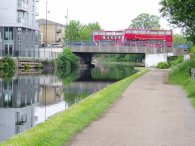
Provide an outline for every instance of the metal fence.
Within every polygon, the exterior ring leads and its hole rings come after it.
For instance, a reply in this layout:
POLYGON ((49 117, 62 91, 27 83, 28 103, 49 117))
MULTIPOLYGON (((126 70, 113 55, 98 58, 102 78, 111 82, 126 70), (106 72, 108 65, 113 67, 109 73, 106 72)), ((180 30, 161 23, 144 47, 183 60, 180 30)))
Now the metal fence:
POLYGON ((53 51, 46 49, 45 50, 31 51, 22 51, 24 50, 18 51, 7 52, 5 51, 0 51, 0 57, 11 56, 11 57, 22 58, 32 58, 47 59, 54 59, 58 57, 62 51, 58 52, 60 51, 53 51))

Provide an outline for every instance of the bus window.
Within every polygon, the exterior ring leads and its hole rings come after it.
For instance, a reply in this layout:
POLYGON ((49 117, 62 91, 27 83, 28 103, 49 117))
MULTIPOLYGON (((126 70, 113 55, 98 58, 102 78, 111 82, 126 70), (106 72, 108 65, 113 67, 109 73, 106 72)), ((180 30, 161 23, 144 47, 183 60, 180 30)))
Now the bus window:
POLYGON ((132 34, 138 34, 138 30, 132 30, 132 34))
POLYGON ((146 34, 146 30, 139 30, 139 34, 146 34))
POLYGON ((166 33, 163 31, 158 31, 159 36, 160 35, 164 35, 166 33))
POLYGON ((112 35, 112 32, 106 32, 106 35, 112 35))
POLYGON ((159 33, 157 31, 151 30, 150 30, 149 34, 153 34, 157 35, 159 33))
POLYGON ((131 34, 133 32, 130 30, 126 30, 127 35, 128 34, 131 34))
POLYGON ((93 35, 98 35, 98 33, 99 32, 95 31, 94 30, 93 35))
POLYGON ((114 33, 117 35, 123 35, 123 32, 122 31, 118 31, 114 33))
POLYGON ((166 35, 171 35, 171 31, 169 29, 167 32, 166 30, 166 35))
POLYGON ((105 35, 105 32, 101 31, 100 30, 99 35, 105 35))

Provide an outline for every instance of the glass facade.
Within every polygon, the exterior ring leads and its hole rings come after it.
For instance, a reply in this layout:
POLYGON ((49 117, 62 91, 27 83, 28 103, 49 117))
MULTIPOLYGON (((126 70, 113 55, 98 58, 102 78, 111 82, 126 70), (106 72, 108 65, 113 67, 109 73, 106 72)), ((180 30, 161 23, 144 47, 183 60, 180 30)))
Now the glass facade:
POLYGON ((4 40, 13 40, 13 28, 11 27, 5 27, 4 30, 4 40))

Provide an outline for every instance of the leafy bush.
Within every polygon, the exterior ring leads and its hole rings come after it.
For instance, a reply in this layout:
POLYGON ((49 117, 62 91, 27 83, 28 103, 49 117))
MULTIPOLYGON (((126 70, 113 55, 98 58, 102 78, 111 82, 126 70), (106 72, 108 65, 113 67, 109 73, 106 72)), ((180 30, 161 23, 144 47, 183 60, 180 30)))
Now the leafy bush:
POLYGON ((65 48, 67 49, 64 49, 63 53, 58 57, 56 61, 57 63, 57 68, 60 69, 66 70, 70 70, 74 68, 77 68, 79 64, 79 60, 77 56, 73 54, 69 48, 65 48))
POLYGON ((168 63, 164 62, 159 62, 157 66, 157 68, 162 69, 166 69, 170 67, 168 63))
POLYGON ((3 58, 0 60, 0 69, 9 70, 14 70, 15 68, 15 63, 13 59, 9 56, 7 56, 3 58))
POLYGON ((29 64, 25 64, 25 70, 30 70, 30 65, 29 64))
POLYGON ((175 66, 183 62, 184 60, 183 56, 181 56, 173 58, 170 62, 171 66, 175 66))
POLYGON ((8 56, 5 57, 0 60, 0 77, 2 78, 7 82, 11 81, 11 80, 15 73, 15 68, 16 68, 14 60, 10 57, 8 56))
POLYGON ((106 60, 110 61, 123 62, 130 62, 137 63, 141 63, 145 56, 143 55, 145 54, 109 54, 111 55, 107 55, 103 58, 106 60))
POLYGON ((193 46, 190 50, 191 53, 195 54, 195 46, 193 46))
POLYGON ((38 69, 43 68, 43 64, 38 64, 37 63, 36 68, 40 68, 38 69))
POLYGON ((195 59, 190 59, 192 60, 181 62, 183 63, 176 65, 178 66, 173 67, 171 72, 169 74, 169 82, 173 83, 174 84, 181 85, 186 91, 192 103, 192 104, 194 107, 195 108, 195 79, 192 79, 191 73, 191 69, 194 68, 195 68, 195 59))

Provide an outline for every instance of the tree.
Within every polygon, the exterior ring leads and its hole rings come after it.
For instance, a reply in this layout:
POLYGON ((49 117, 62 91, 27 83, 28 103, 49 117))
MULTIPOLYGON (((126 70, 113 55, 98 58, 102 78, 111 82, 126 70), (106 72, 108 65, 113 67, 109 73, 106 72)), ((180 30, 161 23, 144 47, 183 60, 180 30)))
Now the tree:
POLYGON ((151 29, 158 29, 162 26, 160 26, 160 21, 159 23, 160 18, 158 16, 152 15, 145 13, 143 13, 139 15, 134 19, 132 20, 130 26, 129 24, 129 28, 136 28, 151 29))
POLYGON ((160 9, 160 13, 161 11, 163 17, 167 18, 167 19, 170 23, 183 29, 183 30, 188 38, 188 40, 190 40, 195 43, 195 10, 195 1, 193 0, 161 0, 160 3, 161 6, 162 4, 162 8, 160 9))
POLYGON ((71 41, 75 42, 73 41, 90 41, 91 39, 92 31, 95 30, 100 30, 101 28, 101 27, 98 22, 92 23, 90 23, 86 25, 81 24, 80 21, 71 20, 67 26, 65 32, 65 40, 71 41))
POLYGON ((93 30, 101 30, 101 27, 98 22, 94 22, 96 23, 90 23, 86 25, 83 25, 82 29, 81 27, 80 35, 80 39, 86 41, 90 41, 91 39, 91 37, 93 30))
POLYGON ((178 34, 174 34, 173 36, 173 40, 174 44, 187 44, 188 42, 186 38, 182 35, 178 34))
POLYGON ((71 20, 67 26, 66 25, 65 34, 65 40, 72 41, 80 41, 80 34, 79 33, 82 27, 81 23, 79 21, 71 20))

